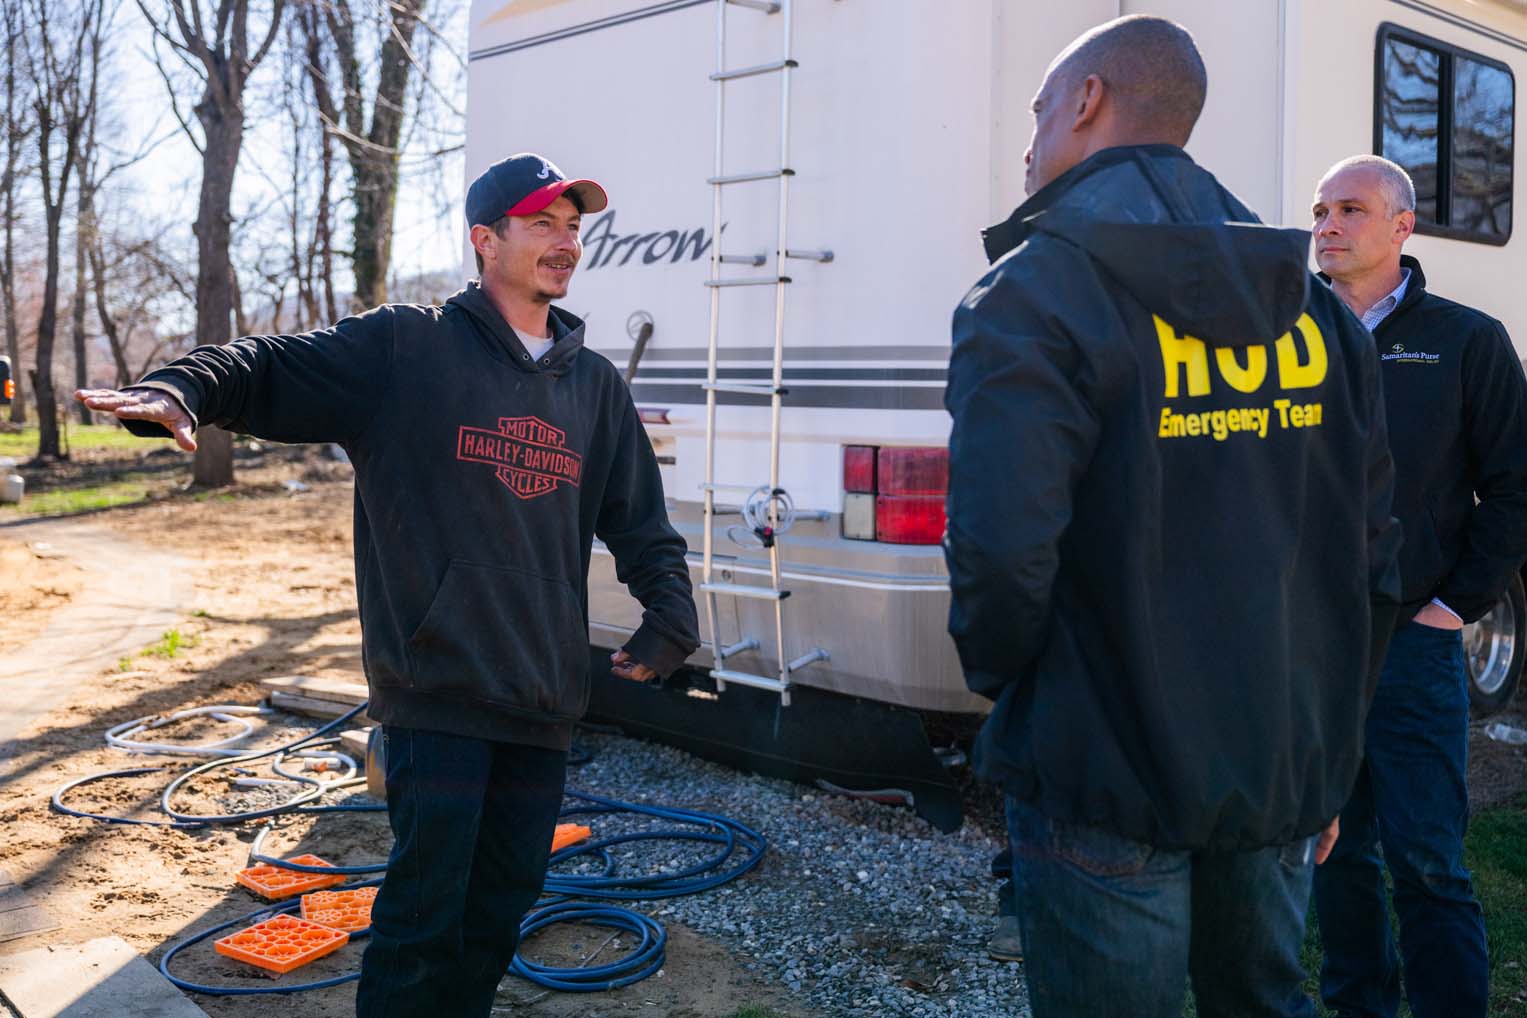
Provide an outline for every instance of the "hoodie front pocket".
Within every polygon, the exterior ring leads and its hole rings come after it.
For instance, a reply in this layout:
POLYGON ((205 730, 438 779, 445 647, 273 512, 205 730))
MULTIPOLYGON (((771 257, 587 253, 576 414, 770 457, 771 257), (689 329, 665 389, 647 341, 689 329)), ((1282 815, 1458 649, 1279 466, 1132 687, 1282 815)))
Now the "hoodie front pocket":
POLYGON ((426 615, 408 643, 413 689, 484 701, 491 706, 553 719, 577 719, 586 705, 588 693, 586 625, 576 595, 568 582, 517 569, 452 560, 426 615))

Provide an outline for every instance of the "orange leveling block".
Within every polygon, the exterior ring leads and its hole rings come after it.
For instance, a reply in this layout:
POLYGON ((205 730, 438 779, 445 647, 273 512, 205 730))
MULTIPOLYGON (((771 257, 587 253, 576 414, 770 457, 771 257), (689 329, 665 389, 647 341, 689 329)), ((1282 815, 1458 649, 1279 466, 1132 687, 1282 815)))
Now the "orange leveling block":
POLYGON ((348 933, 289 915, 279 915, 214 942, 214 949, 220 954, 277 973, 283 974, 337 950, 349 941, 348 933))
POLYGON ((371 924, 371 908, 379 888, 373 886, 339 891, 320 891, 303 895, 301 901, 302 918, 331 928, 353 933, 368 928, 371 924))
MULTIPOLYGON (((348 878, 343 874, 331 876, 294 871, 263 863, 240 871, 236 875, 236 882, 269 900, 276 900, 345 883, 348 878)), ((332 864, 313 854, 303 854, 285 861, 302 865, 328 867, 332 864)))
POLYGON ((591 836, 592 832, 589 827, 576 824, 558 824, 555 829, 552 844, 552 853, 556 852, 586 840, 591 836))

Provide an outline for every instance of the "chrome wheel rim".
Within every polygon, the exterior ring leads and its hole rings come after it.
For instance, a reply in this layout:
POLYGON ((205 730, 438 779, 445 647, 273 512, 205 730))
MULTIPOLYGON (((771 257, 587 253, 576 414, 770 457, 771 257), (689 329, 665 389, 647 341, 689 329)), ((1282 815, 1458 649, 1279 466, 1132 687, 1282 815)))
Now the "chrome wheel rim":
POLYGON ((1518 637, 1514 613, 1509 602, 1503 599, 1485 616, 1465 628, 1464 637, 1467 663, 1474 686, 1486 696, 1494 696, 1506 684, 1518 637))

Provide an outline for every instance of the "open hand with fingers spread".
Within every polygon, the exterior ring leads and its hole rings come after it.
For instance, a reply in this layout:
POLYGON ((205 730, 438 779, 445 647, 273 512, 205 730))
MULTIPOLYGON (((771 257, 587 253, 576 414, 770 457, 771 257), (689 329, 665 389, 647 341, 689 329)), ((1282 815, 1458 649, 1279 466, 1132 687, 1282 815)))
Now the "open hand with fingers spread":
POLYGON ((128 388, 123 390, 103 389, 76 389, 75 398, 93 411, 113 414, 121 420, 154 422, 164 426, 183 450, 193 453, 198 447, 194 436, 195 422, 175 398, 160 390, 148 388, 128 388))

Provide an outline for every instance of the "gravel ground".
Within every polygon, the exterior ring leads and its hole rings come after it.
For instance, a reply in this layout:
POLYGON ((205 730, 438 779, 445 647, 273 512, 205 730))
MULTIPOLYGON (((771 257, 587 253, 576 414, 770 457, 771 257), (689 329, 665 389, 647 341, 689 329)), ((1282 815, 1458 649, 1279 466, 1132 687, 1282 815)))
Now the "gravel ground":
MULTIPOLYGON (((697 759, 672 748, 602 734, 582 733, 577 741, 595 754, 593 762, 570 771, 568 788, 653 805, 684 807, 728 816, 766 835, 771 845, 758 869, 735 882, 700 895, 636 904, 661 920, 677 922, 724 943, 765 979, 783 983, 824 1015, 1025 1016, 1029 1013, 1019 964, 992 962, 983 948, 994 924, 995 887, 988 864, 1001 843, 968 822, 956 835, 941 834, 909 810, 818 793, 799 785, 742 773, 697 759)), ((629 857, 631 871, 684 863, 686 850, 678 849, 663 859, 629 857)), ((592 823, 596 838, 611 833, 609 822, 597 816, 592 823)))

